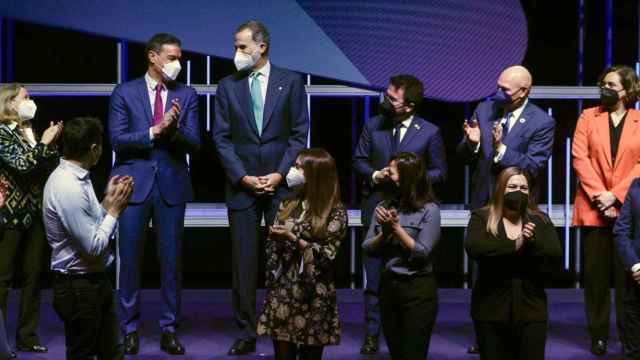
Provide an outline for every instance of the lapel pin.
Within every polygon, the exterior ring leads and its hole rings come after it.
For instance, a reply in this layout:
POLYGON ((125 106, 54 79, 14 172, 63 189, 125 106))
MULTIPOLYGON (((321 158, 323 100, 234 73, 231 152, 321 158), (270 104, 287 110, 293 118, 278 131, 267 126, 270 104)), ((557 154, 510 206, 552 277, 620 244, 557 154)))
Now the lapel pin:
POLYGON ((414 127, 418 130, 420 130, 420 125, 418 124, 414 124, 414 127))
POLYGON ((526 119, 524 118, 520 118, 519 122, 521 123, 525 123, 526 119))
POLYGON ((282 86, 279 86, 278 89, 280 91, 283 89, 282 86))

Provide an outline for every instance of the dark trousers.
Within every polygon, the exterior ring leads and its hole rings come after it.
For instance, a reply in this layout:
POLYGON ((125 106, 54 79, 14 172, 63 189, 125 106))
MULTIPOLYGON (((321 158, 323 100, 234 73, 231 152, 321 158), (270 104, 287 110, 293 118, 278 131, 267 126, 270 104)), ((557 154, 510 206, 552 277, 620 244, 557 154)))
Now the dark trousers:
POLYGON ((260 246, 260 225, 263 214, 267 227, 272 224, 280 202, 277 197, 269 196, 257 197, 253 205, 246 209, 238 210, 229 209, 228 213, 232 242, 232 301, 234 309, 234 318, 241 331, 241 338, 247 340, 256 339, 256 297, 258 262, 258 254, 260 246))
POLYGON ((144 246, 150 218, 153 219, 153 225, 157 241, 157 255, 161 268, 161 293, 162 299, 159 323, 161 331, 171 333, 175 332, 179 321, 181 302, 181 286, 182 280, 181 265, 182 242, 184 227, 185 204, 169 205, 164 199, 161 194, 156 181, 151 192, 146 200, 140 204, 130 204, 125 210, 119 219, 119 235, 118 248, 120 259, 120 265, 117 285, 120 304, 121 318, 123 331, 127 334, 138 330, 140 318, 140 277, 144 246))
POLYGON ((611 227, 582 227, 583 269, 583 278, 586 314, 589 332, 592 339, 602 339, 607 340, 609 336, 609 323, 611 303, 611 296, 610 291, 612 279, 615 287, 615 296, 616 316, 618 332, 621 336, 623 329, 623 306, 622 302, 624 295, 625 273, 616 252, 611 227))
POLYGON ((21 264, 22 282, 20 308, 18 318, 16 341, 17 345, 32 345, 40 343, 37 334, 40 310, 40 304, 41 276, 44 270, 46 262, 47 247, 44 230, 40 218, 34 219, 32 226, 26 230, 5 229, 0 240, 0 309, 7 316, 7 304, 8 292, 13 282, 17 262, 21 264))
POLYGON ((425 360, 428 353, 431 335, 436 319, 438 307, 437 284, 433 275, 413 276, 400 276, 386 270, 381 274, 380 294, 379 298, 380 304, 382 329, 392 360, 425 360))
POLYGON ((95 355, 99 359, 122 359, 124 355, 124 348, 119 339, 115 294, 105 272, 101 273, 82 275, 66 275, 55 273, 53 288, 54 293, 53 306, 58 315, 64 323, 66 351, 67 360, 93 359, 95 355))
POLYGON ((474 326, 480 352, 480 360, 543 360, 545 357, 545 350, 547 327, 547 322, 533 322, 516 324, 493 322, 474 321, 474 326))
POLYGON ((623 302, 624 312, 623 324, 624 328, 622 334, 622 342, 624 350, 625 359, 630 360, 635 360, 640 359, 640 284, 634 281, 630 275, 626 275, 626 284, 623 302))
MULTIPOLYGON (((381 319, 379 299, 381 270, 383 266, 382 259, 379 257, 368 256, 363 251, 363 258, 366 280, 366 285, 364 291, 364 301, 365 319, 368 335, 379 336, 381 324, 381 319)), ((368 225, 365 228, 365 234, 368 229, 368 225)))
POLYGON ((4 322, 4 319, 3 314, 0 310, 0 360, 10 359, 9 358, 9 357, 11 353, 11 349, 8 342, 6 330, 4 322))

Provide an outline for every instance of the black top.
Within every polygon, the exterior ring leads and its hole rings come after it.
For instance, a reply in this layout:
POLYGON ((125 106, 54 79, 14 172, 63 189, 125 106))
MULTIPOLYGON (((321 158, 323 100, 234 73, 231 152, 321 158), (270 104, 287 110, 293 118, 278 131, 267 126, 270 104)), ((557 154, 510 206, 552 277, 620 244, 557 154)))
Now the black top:
POLYGON ((474 211, 471 215, 465 245, 468 256, 479 263, 479 276, 472 293, 471 315, 474 320, 508 323, 533 322, 546 321, 548 316, 546 294, 544 290, 544 276, 553 266, 557 266, 562 252, 554 227, 549 218, 536 215, 530 216, 528 221, 535 223, 535 230, 533 239, 526 242, 520 249, 516 251, 515 242, 507 237, 504 224, 500 221, 497 237, 486 230, 489 212, 487 207, 474 211))
POLYGON ((609 120, 610 140, 611 152, 612 164, 615 164, 616 157, 618 148, 626 117, 628 112, 626 112, 623 116, 618 125, 614 126, 612 117, 610 112, 609 115, 609 120))

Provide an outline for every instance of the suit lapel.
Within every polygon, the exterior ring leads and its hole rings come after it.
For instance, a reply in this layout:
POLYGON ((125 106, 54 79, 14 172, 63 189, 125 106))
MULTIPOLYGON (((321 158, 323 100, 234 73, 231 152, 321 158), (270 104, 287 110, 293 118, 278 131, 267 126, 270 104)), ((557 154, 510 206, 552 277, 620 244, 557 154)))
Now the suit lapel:
MULTIPOLYGON (((640 123, 640 113, 630 109, 627 114, 621 136, 618 148, 619 149, 616 158, 620 159, 624 153, 629 147, 628 145, 635 137, 637 133, 638 127, 640 123)), ((619 162, 618 160, 614 165, 614 170, 619 162)), ((608 148, 610 149, 610 145, 608 148)))
POLYGON ((529 119, 532 115, 530 108, 531 104, 527 102, 527 104, 521 113, 519 117, 515 121, 513 126, 506 136, 504 141, 508 141, 512 139, 516 139, 519 135, 525 128, 529 126, 529 119))
POLYGON ((235 82, 235 88, 236 94, 240 104, 241 109, 244 111, 245 117, 250 126, 258 137, 258 130, 256 124, 255 117, 253 113, 252 107, 251 96, 248 83, 248 73, 244 74, 237 74, 239 75, 235 82))
POLYGON ((153 124, 153 118, 151 106, 151 99, 149 98, 149 94, 148 90, 147 83, 144 77, 142 77, 139 82, 138 89, 140 104, 143 108, 147 119, 149 124, 153 124))
POLYGON ((272 65, 268 81, 263 114, 263 128, 262 130, 266 129, 274 110, 277 103, 283 90, 283 87, 281 83, 281 72, 277 68, 272 65))
POLYGON ((610 139, 609 122, 608 113, 604 111, 599 111, 601 112, 596 113, 595 122, 595 127, 599 135, 600 143, 603 148, 606 158, 607 162, 612 169, 613 167, 611 155, 610 139))
POLYGON ((406 130, 405 134, 400 143, 398 151, 403 151, 407 145, 411 142, 414 136, 421 130, 422 126, 420 125, 417 117, 414 117, 409 125, 408 129, 406 130))

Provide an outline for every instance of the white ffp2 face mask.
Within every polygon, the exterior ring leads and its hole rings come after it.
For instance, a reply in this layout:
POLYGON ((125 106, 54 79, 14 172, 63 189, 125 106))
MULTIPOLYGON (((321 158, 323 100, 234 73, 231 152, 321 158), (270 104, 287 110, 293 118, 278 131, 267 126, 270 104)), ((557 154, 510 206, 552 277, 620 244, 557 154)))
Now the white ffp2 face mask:
POLYGON ((18 114, 21 119, 21 120, 26 121, 30 120, 34 118, 37 110, 37 106, 33 100, 29 99, 30 100, 25 100, 20 103, 17 110, 18 114))
POLYGON ((300 186, 304 184, 305 182, 304 174, 302 170, 292 166, 286 176, 286 181, 289 188, 295 188, 300 186))
POLYGON ((181 70, 181 66, 179 60, 175 60, 165 64, 164 65, 162 69, 164 76, 171 80, 175 80, 179 74, 181 70))
POLYGON ((252 68, 257 62, 259 58, 259 52, 255 51, 254 54, 247 54, 241 51, 236 51, 234 59, 234 63, 238 71, 240 71, 252 68), (257 53, 257 57, 256 54, 257 53))

